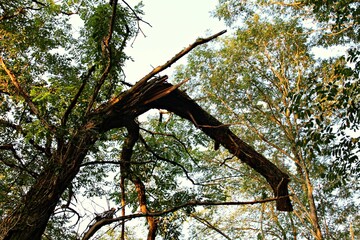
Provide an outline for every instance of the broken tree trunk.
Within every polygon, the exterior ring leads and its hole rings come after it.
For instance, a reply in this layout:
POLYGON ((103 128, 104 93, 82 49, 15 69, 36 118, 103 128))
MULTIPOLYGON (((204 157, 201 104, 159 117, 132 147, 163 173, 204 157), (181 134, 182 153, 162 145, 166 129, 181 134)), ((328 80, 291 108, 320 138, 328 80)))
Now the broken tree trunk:
POLYGON ((164 81, 167 78, 162 77, 147 82, 143 87, 146 91, 133 92, 129 95, 121 97, 115 104, 110 107, 106 107, 107 110, 105 114, 107 118, 102 128, 106 129, 109 127, 113 128, 120 123, 124 113, 128 116, 134 115, 134 113, 140 114, 152 108, 165 109, 173 113, 190 121, 207 135, 223 146, 242 161, 247 164, 264 177, 270 185, 276 197, 280 198, 276 201, 278 210, 285 211, 292 211, 292 206, 290 200, 287 186, 290 180, 288 175, 275 166, 275 165, 255 150, 249 145, 236 136, 230 129, 208 113, 203 109, 185 93, 179 90, 177 85, 173 85, 164 81), (131 102, 134 109, 122 103, 124 99, 131 102), (158 98, 155 96, 162 96, 158 98))
MULTIPOLYGON (((226 149, 263 176, 271 186, 275 196, 279 198, 276 202, 277 204, 277 209, 281 211, 292 211, 292 207, 289 196, 288 190, 289 176, 278 168, 271 162, 255 150, 249 145, 236 136, 230 129, 208 113, 203 109, 185 93, 177 89, 166 96, 151 103, 152 106, 170 111, 190 121, 207 135, 226 148, 226 149)), ((168 83, 163 83, 163 88, 168 88, 170 87, 168 83)))
MULTIPOLYGON (((84 119, 84 124, 77 127, 78 130, 73 133, 67 139, 59 139, 57 149, 53 149, 53 154, 48 160, 48 164, 39 175, 35 183, 23 198, 20 206, 2 220, 0 224, 0 238, 8 240, 23 240, 27 239, 40 240, 51 215, 63 192, 71 185, 71 181, 75 178, 85 157, 98 138, 100 134, 112 129, 125 127, 137 117, 143 113, 153 108, 166 109, 190 121, 197 127, 263 176, 272 188, 277 201, 277 210, 291 211, 292 207, 287 188, 289 177, 268 160, 239 138, 220 122, 209 114, 187 95, 178 89, 181 84, 174 85, 164 82, 168 77, 152 78, 157 74, 168 67, 194 48, 215 38, 226 31, 222 31, 208 38, 200 39, 174 56, 171 60, 153 70, 130 89, 111 100, 106 104, 90 112, 84 119)), ((98 223, 99 227, 110 220, 105 219, 98 223)))

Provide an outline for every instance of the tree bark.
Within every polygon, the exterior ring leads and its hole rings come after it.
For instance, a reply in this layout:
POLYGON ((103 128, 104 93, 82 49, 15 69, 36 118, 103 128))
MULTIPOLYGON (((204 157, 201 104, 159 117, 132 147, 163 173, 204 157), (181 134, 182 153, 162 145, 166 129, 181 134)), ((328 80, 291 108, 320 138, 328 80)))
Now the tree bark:
POLYGON ((310 218, 314 233, 313 234, 316 240, 322 240, 323 238, 319 221, 317 213, 317 208, 315 202, 315 200, 313 194, 313 188, 309 175, 308 170, 304 162, 304 167, 303 169, 305 177, 305 181, 307 192, 308 201, 309 205, 310 214, 310 218))
POLYGON ((26 194, 21 203, 14 211, 11 215, 7 216, 0 224, 0 239, 9 240, 35 240, 40 239, 55 208, 65 190, 70 186, 72 181, 79 171, 80 165, 86 154, 90 146, 94 144, 97 137, 84 130, 87 134, 83 134, 81 130, 74 137, 60 152, 55 152, 49 160, 49 164, 44 169, 37 179, 35 183, 26 194))

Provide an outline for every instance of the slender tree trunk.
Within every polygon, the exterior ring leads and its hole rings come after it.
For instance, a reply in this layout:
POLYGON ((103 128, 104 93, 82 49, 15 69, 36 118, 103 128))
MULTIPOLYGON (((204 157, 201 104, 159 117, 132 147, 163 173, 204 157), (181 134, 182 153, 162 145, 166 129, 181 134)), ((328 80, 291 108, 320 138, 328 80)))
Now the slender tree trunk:
POLYGON ((292 217, 292 213, 289 213, 290 223, 291 223, 293 240, 297 240, 297 230, 292 217))
POLYGON ((307 195, 309 206, 310 212, 310 216, 312 224, 314 231, 314 237, 318 240, 322 240, 323 238, 318 218, 317 211, 313 194, 313 189, 312 185, 307 168, 304 165, 304 169, 303 169, 305 177, 305 181, 307 190, 307 195))
POLYGON ((307 201, 309 205, 309 211, 308 216, 309 214, 310 221, 312 228, 312 233, 313 237, 317 240, 322 240, 323 238, 319 222, 317 213, 317 209, 314 198, 313 193, 313 188, 309 174, 309 171, 306 165, 306 161, 305 160, 296 148, 292 149, 294 155, 296 156, 296 159, 299 159, 299 163, 302 164, 297 166, 301 169, 300 173, 301 172, 304 179, 304 191, 307 197, 307 201))
MULTIPOLYGON (((140 207, 140 211, 145 214, 149 213, 148 212, 148 210, 146 200, 145 187, 141 180, 140 179, 136 177, 132 177, 131 180, 134 184, 136 188, 136 190, 138 194, 138 199, 140 207)), ((158 226, 158 222, 156 218, 152 216, 147 216, 146 218, 149 226, 147 240, 155 240, 157 228, 158 226)))

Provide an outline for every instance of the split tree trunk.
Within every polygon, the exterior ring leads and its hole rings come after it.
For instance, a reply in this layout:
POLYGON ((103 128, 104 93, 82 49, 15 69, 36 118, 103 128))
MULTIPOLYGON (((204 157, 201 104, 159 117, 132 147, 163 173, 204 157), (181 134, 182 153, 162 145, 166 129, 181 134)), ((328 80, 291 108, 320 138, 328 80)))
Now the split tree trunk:
POLYGON ((190 121, 217 142, 221 144, 240 159, 266 178, 273 190, 275 196, 280 198, 277 202, 277 209, 283 211, 292 211, 292 206, 288 194, 287 185, 289 181, 289 177, 268 160, 239 138, 220 122, 206 112, 183 92, 170 84, 158 79, 154 79, 146 83, 140 88, 135 87, 121 95, 109 105, 103 107, 92 115, 87 125, 79 131, 72 142, 68 143, 62 152, 62 157, 56 164, 45 169, 23 200, 23 204, 3 221, 0 226, 2 237, 7 240, 36 240, 40 238, 55 207, 63 193, 77 174, 80 166, 89 149, 95 142, 99 133, 115 128, 121 128, 141 114, 152 108, 166 109, 190 121), (158 94, 163 97, 157 98, 158 94))

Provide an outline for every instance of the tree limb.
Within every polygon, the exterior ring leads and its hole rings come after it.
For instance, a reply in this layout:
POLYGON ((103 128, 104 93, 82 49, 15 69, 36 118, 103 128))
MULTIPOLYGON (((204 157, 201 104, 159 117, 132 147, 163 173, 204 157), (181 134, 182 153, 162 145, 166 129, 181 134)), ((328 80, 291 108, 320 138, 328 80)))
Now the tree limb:
POLYGON ((224 30, 222 31, 217 33, 209 37, 205 38, 198 38, 195 42, 184 49, 178 53, 172 58, 164 64, 159 66, 155 68, 149 73, 142 78, 135 86, 139 86, 140 87, 150 79, 157 74, 169 67, 193 49, 198 46, 206 43, 214 39, 227 32, 228 31, 224 30))
MULTIPOLYGON (((105 53, 107 58, 107 64, 104 71, 101 76, 99 80, 96 84, 94 90, 87 107, 86 114, 88 114, 91 110, 99 93, 101 88, 105 81, 112 67, 112 50, 110 46, 110 41, 111 41, 114 29, 115 22, 117 15, 116 13, 117 9, 117 0, 114 0, 112 6, 112 13, 109 25, 108 33, 103 39, 101 44, 104 44, 105 49, 107 52, 105 53)), ((125 48, 127 40, 130 34, 130 29, 127 23, 125 18, 120 14, 119 16, 122 17, 126 31, 124 35, 124 38, 121 45, 120 50, 121 52, 125 48)))
POLYGON ((225 234, 225 233, 205 219, 198 216, 194 214, 191 214, 191 218, 192 217, 198 221, 203 224, 207 227, 215 231, 220 234, 224 237, 229 240, 231 240, 231 238, 225 234))
POLYGON ((277 201, 277 209, 283 211, 292 211, 292 206, 290 201, 287 187, 290 180, 289 176, 278 168, 271 162, 238 137, 226 126, 208 113, 186 94, 173 85, 165 82, 161 77, 147 81, 154 75, 168 67, 198 45, 205 43, 226 32, 222 31, 208 38, 204 39, 200 38, 194 43, 187 48, 177 54, 163 65, 156 68, 144 77, 130 89, 97 110, 94 115, 102 114, 102 121, 99 126, 100 132, 105 132, 111 129, 126 126, 127 119, 136 117, 150 109, 165 109, 171 112, 190 121, 207 135, 226 148, 231 153, 247 164, 264 177, 270 185, 274 193, 274 197, 280 197, 277 201), (157 94, 162 96, 156 99, 157 94))
MULTIPOLYGON (((280 200, 279 199, 288 197, 290 196, 283 196, 285 197, 277 198, 271 198, 259 200, 251 201, 237 201, 223 202, 201 201, 194 200, 168 209, 163 211, 152 212, 133 214, 114 218, 104 219, 101 220, 92 225, 92 228, 97 229, 94 233, 102 227, 118 221, 126 220, 151 216, 152 217, 157 217, 165 215, 170 213, 175 212, 181 209, 192 206, 194 207, 199 206, 232 206, 247 205, 251 205, 271 202, 276 201, 280 200)), ((89 238, 84 238, 81 240, 86 240, 89 238)))

